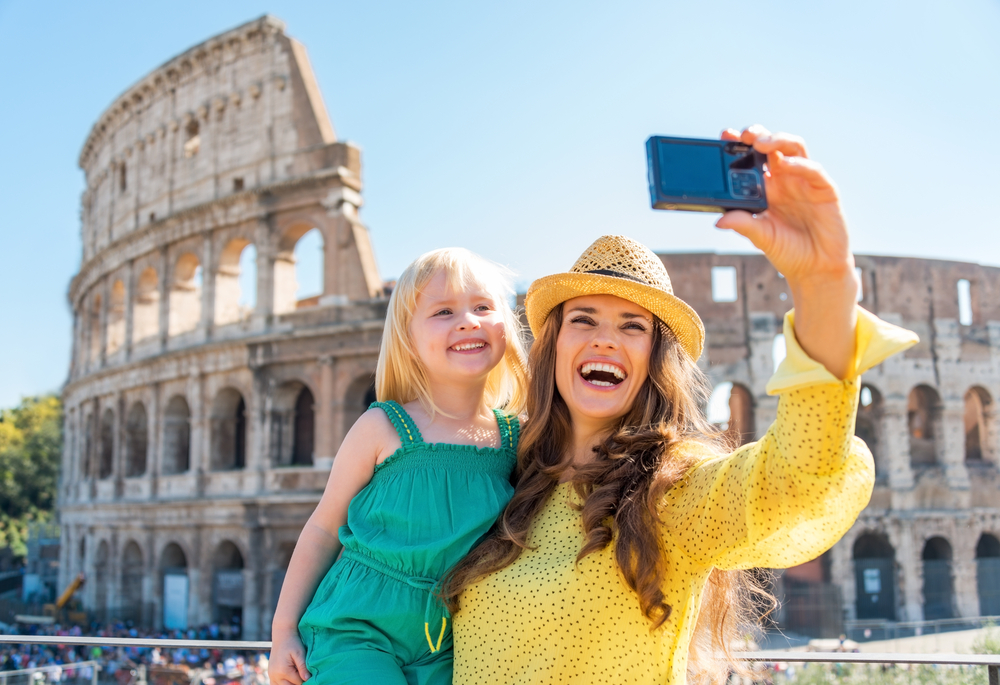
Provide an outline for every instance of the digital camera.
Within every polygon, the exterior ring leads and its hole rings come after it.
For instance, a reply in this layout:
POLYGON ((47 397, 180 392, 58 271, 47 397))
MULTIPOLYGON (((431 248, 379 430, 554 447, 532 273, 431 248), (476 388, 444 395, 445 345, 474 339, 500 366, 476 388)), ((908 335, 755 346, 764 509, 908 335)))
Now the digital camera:
POLYGON ((764 169, 766 155, 758 152, 745 143, 731 141, 659 136, 651 136, 646 143, 651 204, 654 209, 710 212, 723 212, 733 209, 741 209, 752 212, 761 212, 767 209, 764 169))

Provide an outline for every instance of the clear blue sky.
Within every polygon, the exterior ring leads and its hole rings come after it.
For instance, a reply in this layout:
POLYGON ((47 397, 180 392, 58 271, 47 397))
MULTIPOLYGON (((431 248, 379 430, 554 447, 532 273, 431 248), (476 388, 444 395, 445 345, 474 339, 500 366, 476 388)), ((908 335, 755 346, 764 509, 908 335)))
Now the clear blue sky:
POLYGON ((806 136, 813 157, 825 164, 842 189, 856 252, 945 258, 1000 264, 1000 229, 994 199, 1000 196, 1000 170, 991 140, 1000 118, 1000 6, 999 0, 798 2, 642 1, 502 2, 232 2, 39 2, 0 0, 0 60, 4 73, 0 111, 0 406, 11 406, 22 396, 60 388, 68 369, 71 323, 64 292, 80 261, 78 206, 84 180, 75 160, 95 118, 127 87, 179 51, 266 12, 286 20, 289 34, 306 44, 338 136, 360 143, 364 151, 365 182, 363 218, 370 227, 382 276, 391 279, 419 252, 445 245, 463 245, 514 268, 523 285, 536 276, 566 269, 584 247, 601 233, 625 233, 658 250, 750 251, 749 244, 711 228, 714 216, 656 212, 648 209, 643 142, 652 133, 714 137, 722 127, 760 123, 806 136))

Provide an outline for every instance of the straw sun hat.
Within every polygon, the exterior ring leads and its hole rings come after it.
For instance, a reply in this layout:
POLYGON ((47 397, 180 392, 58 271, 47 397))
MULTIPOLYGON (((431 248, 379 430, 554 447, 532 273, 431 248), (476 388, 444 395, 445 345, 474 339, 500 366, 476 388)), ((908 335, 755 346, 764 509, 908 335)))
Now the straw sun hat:
POLYGON ((607 294, 616 296, 643 307, 659 318, 671 329, 686 352, 695 360, 700 357, 704 342, 704 326, 699 316, 689 305, 673 295, 670 279, 661 260, 647 247, 624 236, 602 236, 585 251, 568 272, 550 275, 535 280, 529 288, 524 304, 531 331, 537 338, 548 314, 558 305, 570 299, 586 295, 607 294))

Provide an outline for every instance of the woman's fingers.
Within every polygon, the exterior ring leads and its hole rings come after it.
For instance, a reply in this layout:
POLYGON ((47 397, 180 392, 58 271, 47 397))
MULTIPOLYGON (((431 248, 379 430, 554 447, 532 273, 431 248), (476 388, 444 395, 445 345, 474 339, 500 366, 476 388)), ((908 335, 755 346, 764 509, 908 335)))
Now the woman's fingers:
POLYGON ((807 158, 798 156, 785 156, 779 151, 770 157, 769 169, 773 175, 778 174, 797 177, 807 182, 813 189, 830 194, 830 196, 817 198, 817 201, 827 202, 837 200, 836 186, 820 164, 807 158))
POLYGON ((754 246, 766 253, 773 242, 773 227, 769 219, 763 214, 755 214, 742 210, 729 210, 715 224, 718 228, 732 230, 749 239, 754 246))
POLYGON ((738 141, 742 138, 740 132, 735 129, 727 128, 721 132, 720 137, 722 140, 731 141, 738 141))
POLYGON ((803 138, 795 135, 784 133, 776 133, 758 137, 753 146, 760 152, 767 154, 775 152, 779 152, 787 156, 807 158, 808 154, 805 143, 803 138))

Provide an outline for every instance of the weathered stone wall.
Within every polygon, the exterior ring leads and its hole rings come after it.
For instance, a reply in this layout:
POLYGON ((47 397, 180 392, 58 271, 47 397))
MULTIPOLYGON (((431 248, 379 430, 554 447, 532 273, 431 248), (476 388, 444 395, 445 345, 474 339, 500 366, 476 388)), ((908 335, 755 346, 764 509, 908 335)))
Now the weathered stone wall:
POLYGON ((281 577, 299 531, 318 500, 342 436, 371 400, 371 388, 386 305, 367 230, 360 222, 361 162, 358 147, 336 140, 303 47, 284 34, 282 22, 266 16, 197 45, 148 74, 113 103, 93 127, 79 159, 88 183, 82 201, 83 261, 68 290, 75 321, 72 363, 64 395, 66 418, 60 501, 62 529, 61 585, 83 570, 89 578, 82 595, 87 609, 162 626, 164 574, 186 573, 190 586, 187 616, 189 625, 228 620, 235 608, 217 605, 218 572, 243 573, 242 620, 245 638, 266 637, 281 577), (323 284, 320 296, 296 301, 295 244, 313 228, 322 236, 323 284), (250 246, 256 250, 256 302, 252 308, 240 305, 240 258, 250 246))
MULTIPOLYGON (((865 536, 885 536, 894 551, 895 606, 881 618, 902 622, 941 617, 942 611, 956 617, 979 617, 983 590, 977 583, 977 570, 995 562, 980 563, 991 538, 1000 538, 1000 482, 997 471, 998 418, 995 399, 1000 393, 1000 269, 968 263, 858 255, 856 259, 863 286, 859 304, 888 321, 918 332, 921 344, 866 373, 858 432, 869 444, 876 460, 877 482, 872 499, 850 532, 825 557, 826 580, 839 586, 848 622, 858 619, 860 581, 855 572, 864 545, 858 544, 865 536), (924 575, 927 561, 937 561, 927 541, 943 537, 950 556, 951 608, 935 608, 928 617, 924 575), (958 281, 968 281, 968 309, 960 322, 958 281), (926 406, 920 406, 917 395, 928 398, 926 406)), ((766 395, 764 387, 774 368, 775 339, 781 332, 782 315, 793 305, 787 284, 762 255, 663 254, 676 293, 702 315, 708 333, 703 365, 715 385, 729 382, 747 389, 755 427, 751 434, 759 437, 775 417, 776 399, 766 395), (735 298, 713 299, 712 267, 735 268, 735 298)), ((792 576, 808 577, 811 572, 793 571, 792 576)))

